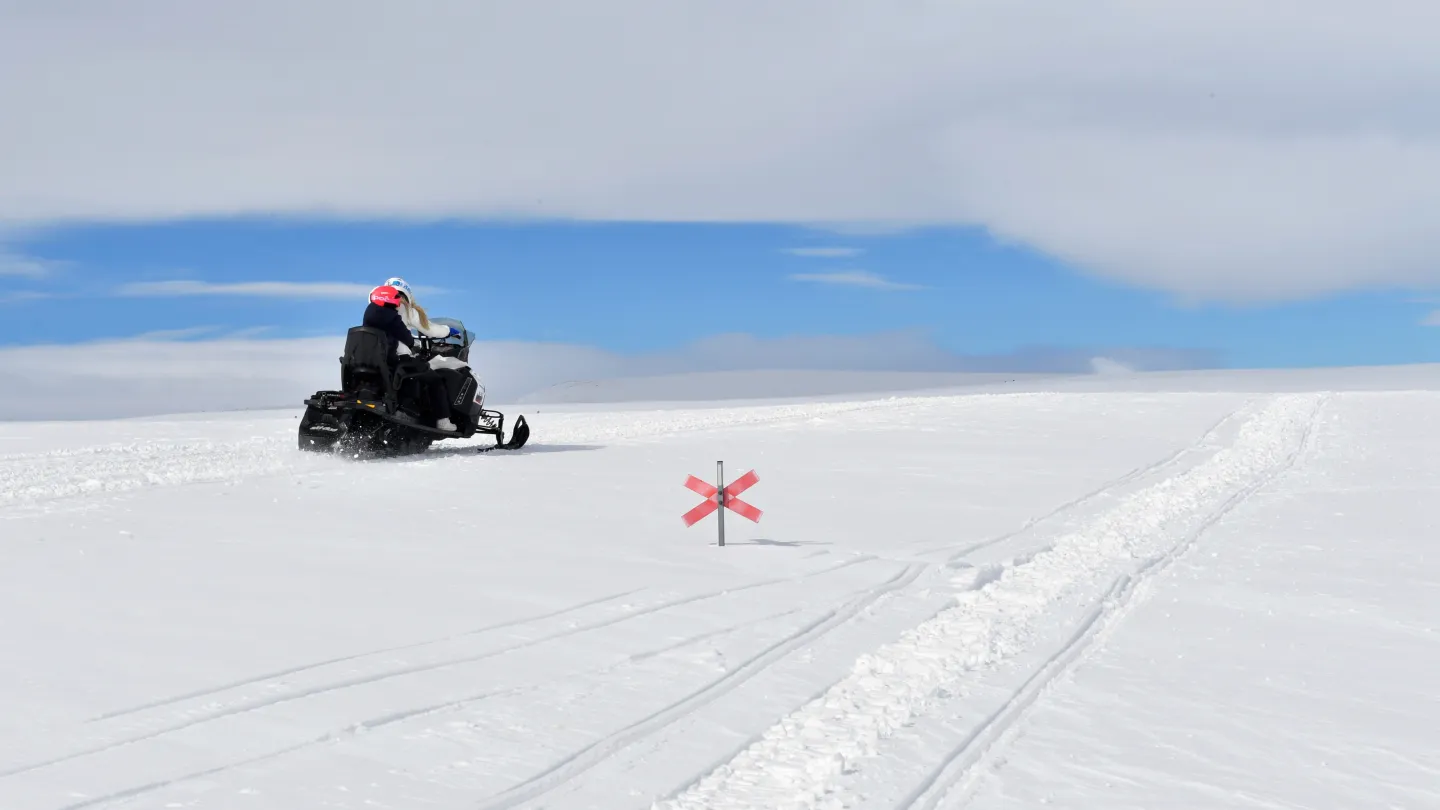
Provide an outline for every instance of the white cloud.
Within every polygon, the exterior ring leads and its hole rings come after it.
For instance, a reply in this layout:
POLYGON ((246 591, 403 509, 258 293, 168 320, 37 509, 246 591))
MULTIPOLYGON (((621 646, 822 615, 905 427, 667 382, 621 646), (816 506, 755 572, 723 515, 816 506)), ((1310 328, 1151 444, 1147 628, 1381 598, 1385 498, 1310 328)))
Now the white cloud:
POLYGON ((50 275, 56 267, 55 263, 13 253, 0 248, 0 277, 39 279, 50 275))
POLYGON ((52 299, 58 297, 55 293, 29 290, 9 291, 0 303, 11 303, 44 300, 52 299))
MULTIPOLYGON (((147 414, 282 407, 300 410, 303 399, 316 390, 337 386, 343 336, 272 340, 238 339, 179 340, 208 329, 181 335, 171 333, 77 344, 0 348, 0 366, 11 383, 0 403, 0 419, 114 418, 147 414), (104 391, 103 402, 75 395, 75 391, 104 391)), ((972 356, 948 352, 916 332, 872 335, 762 338, 746 335, 721 335, 674 350, 640 355, 622 355, 587 346, 520 342, 487 342, 474 345, 471 358, 496 404, 513 402, 530 393, 572 382, 706 372, 755 371, 1032 372, 1090 373, 1093 350, 1028 349, 1002 355, 972 356)), ((1104 355, 1143 370, 1205 367, 1216 364, 1207 352, 1162 351, 1108 352, 1104 355)))
POLYGON ((1421 321, 1421 325, 1428 326, 1440 326, 1440 310, 1433 310, 1421 321))
POLYGON ((131 341, 145 343, 159 341, 181 341, 214 333, 218 328, 214 326, 199 326, 186 328, 165 330, 156 330, 143 333, 127 339, 131 341))
POLYGON ((863 253, 862 249, 850 247, 808 247, 806 248, 790 248, 783 251, 788 254, 802 257, 815 258, 844 258, 857 256, 863 253))
POLYGON ((374 285, 343 283, 313 282, 262 282, 218 283, 190 280, 172 280, 153 282, 139 282, 123 285, 116 290, 117 295, 133 297, 228 296, 276 297, 296 299, 325 299, 358 300, 366 299, 374 285))
POLYGON ((450 0, 404 5, 368 0, 199 4, 183 1, 0 4, 0 75, 46 79, 0 83, 0 111, 25 125, 0 128, 5 181, 0 193, 0 223, 286 213, 331 216, 540 216, 845 223, 860 232, 913 223, 977 224, 1106 276, 1199 297, 1250 299, 1295 297, 1368 284, 1434 284, 1440 277, 1440 115, 1440 71, 1432 36, 1440 11, 1426 0, 1181 0, 1144 4, 1114 0, 892 4, 853 0, 697 4, 644 0, 526 3, 450 0))
POLYGON ((255 326, 238 329, 229 333, 224 337, 231 340, 249 339, 257 337, 267 332, 273 331, 274 327, 270 326, 255 326))
POLYGON ((223 327, 210 325, 148 331, 131 337, 115 339, 116 342, 146 343, 182 341, 208 336, 215 341, 249 340, 274 329, 268 326, 247 327, 222 332, 223 327))
POLYGON ((1133 368, 1130 366, 1107 357, 1096 357, 1091 359, 1092 372, 1099 375, 1119 375, 1135 373, 1133 368))
POLYGON ((840 286, 856 286, 876 289, 897 290, 910 290, 923 289, 918 285, 909 284, 890 281, 882 276, 868 271, 839 271, 822 273, 795 274, 788 276, 792 280, 840 286))

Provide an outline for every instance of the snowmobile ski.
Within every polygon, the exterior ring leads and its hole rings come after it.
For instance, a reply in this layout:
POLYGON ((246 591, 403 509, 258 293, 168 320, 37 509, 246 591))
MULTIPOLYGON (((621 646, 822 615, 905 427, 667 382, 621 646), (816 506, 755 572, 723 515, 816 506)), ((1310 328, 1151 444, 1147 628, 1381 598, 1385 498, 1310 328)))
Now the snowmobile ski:
POLYGON ((523 447, 529 439, 530 431, 525 416, 521 415, 517 419, 511 437, 508 441, 500 441, 504 434, 496 434, 497 443, 494 445, 476 448, 476 453, 490 452, 496 450, 517 450, 523 447))

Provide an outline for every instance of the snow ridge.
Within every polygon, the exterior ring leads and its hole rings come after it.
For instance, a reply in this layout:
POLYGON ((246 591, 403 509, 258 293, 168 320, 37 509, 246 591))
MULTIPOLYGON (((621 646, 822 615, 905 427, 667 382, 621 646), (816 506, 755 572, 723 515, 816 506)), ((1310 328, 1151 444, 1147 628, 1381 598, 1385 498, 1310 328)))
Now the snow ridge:
POLYGON ((934 694, 959 686, 966 672, 999 663, 1021 652, 1050 604, 1075 588, 1099 581, 1100 597, 1119 566, 1142 572, 1177 546, 1176 534, 1202 525, 1229 508, 1259 482, 1285 468, 1299 452, 1320 403, 1317 395, 1278 396, 1241 426, 1232 445, 1219 450, 1207 461, 1137 492, 1083 528, 1058 539, 1051 548, 1009 568, 982 587, 958 594, 955 605, 859 660, 850 675, 764 733, 756 742, 678 795, 652 807, 676 810, 762 807, 813 808, 843 806, 839 796, 830 794, 836 779, 878 750, 880 742, 914 717, 924 714, 934 694))
POLYGON ((283 445, 268 436, 238 441, 186 440, 155 440, 54 452, 0 457, 0 508, 81 496, 127 492, 145 487, 232 481, 252 475, 274 474, 297 467, 293 445, 283 445))

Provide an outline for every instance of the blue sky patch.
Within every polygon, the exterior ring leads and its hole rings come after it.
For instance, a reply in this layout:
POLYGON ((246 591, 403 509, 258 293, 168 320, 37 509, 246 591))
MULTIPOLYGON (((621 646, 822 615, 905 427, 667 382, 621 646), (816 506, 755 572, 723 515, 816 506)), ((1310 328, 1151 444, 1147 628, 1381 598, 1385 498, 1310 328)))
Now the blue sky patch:
POLYGON ((563 342, 623 353, 661 352, 718 335, 744 334, 764 339, 814 335, 855 336, 902 332, 921 334, 943 352, 978 355, 1118 349, 1143 350, 1152 366, 1289 366, 1421 362, 1440 360, 1440 331, 1423 324, 1433 305, 1411 295, 1387 292, 1354 293, 1279 305, 1190 305, 1167 294, 1099 280, 1032 252, 998 243, 979 229, 937 228, 887 234, 845 234, 782 225, 609 223, 427 224, 246 219, 61 228, 10 243, 0 267, 8 282, 11 303, 0 323, 0 343, 15 345, 159 336, 169 339, 284 338, 339 334, 360 319, 368 289, 391 275, 406 276, 433 314, 459 317, 484 340, 563 342))

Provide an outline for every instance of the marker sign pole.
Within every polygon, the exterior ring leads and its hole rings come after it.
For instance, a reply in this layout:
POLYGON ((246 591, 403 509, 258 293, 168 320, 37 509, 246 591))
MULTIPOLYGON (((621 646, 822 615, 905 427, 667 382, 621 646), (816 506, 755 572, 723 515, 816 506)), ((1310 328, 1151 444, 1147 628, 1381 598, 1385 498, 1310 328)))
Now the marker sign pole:
POLYGON ((717 510, 718 524, 718 545, 722 548, 725 544, 724 523, 726 502, 727 498, 724 488, 723 460, 717 462, 717 471, 718 503, 719 509, 717 510))
POLYGON ((711 513, 718 511, 718 538, 720 547, 725 545, 724 526, 724 510, 728 509, 758 524, 762 514, 760 510, 742 500, 737 496, 758 482, 758 475, 752 470, 726 487, 724 482, 723 461, 717 461, 718 488, 691 475, 683 485, 707 499, 683 515, 682 519, 688 528, 711 513))

